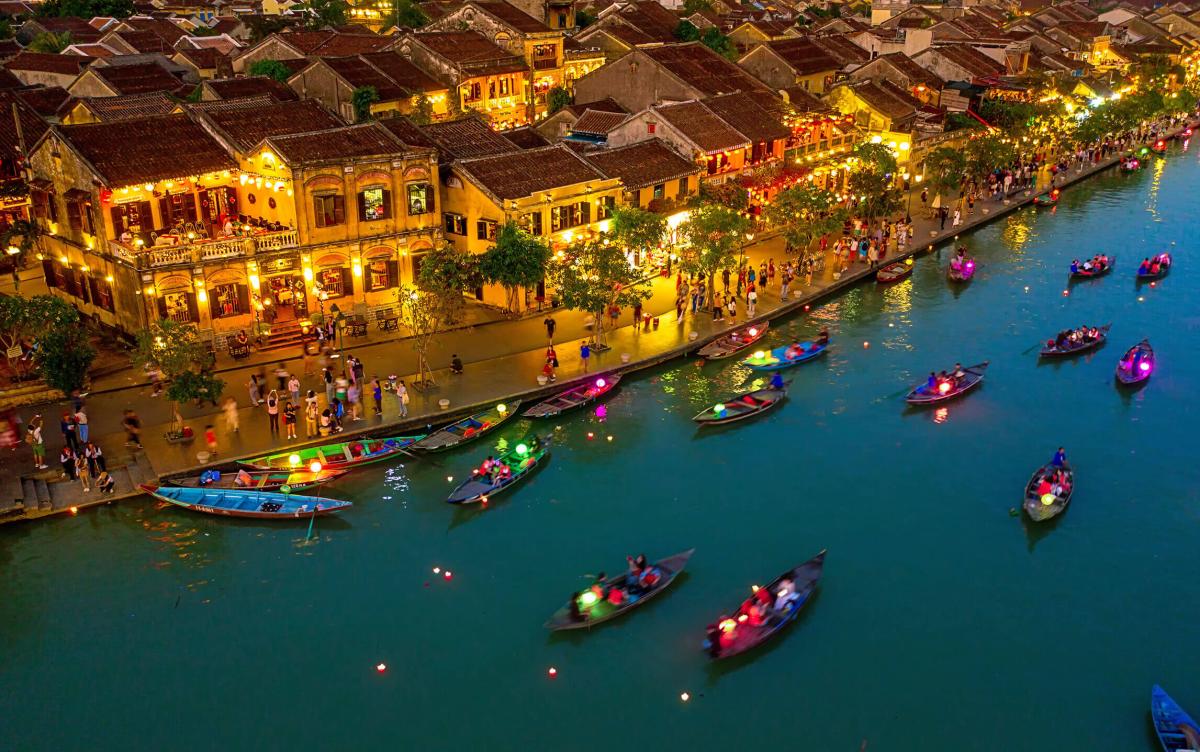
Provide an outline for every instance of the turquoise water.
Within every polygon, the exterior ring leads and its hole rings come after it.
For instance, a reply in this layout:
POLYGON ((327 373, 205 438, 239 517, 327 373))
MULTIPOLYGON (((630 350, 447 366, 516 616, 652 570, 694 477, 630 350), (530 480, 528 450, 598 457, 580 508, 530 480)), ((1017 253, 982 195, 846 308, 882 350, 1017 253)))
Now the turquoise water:
MULTIPOLYGON (((685 362, 624 380, 601 422, 592 412, 534 426, 557 434, 551 461, 534 479, 481 512, 452 509, 441 500, 486 450, 482 446, 411 463, 359 470, 329 491, 357 502, 350 514, 317 522, 318 540, 306 546, 303 526, 251 524, 133 502, 63 520, 0 529, 1 736, 7 749, 253 749, 594 750, 629 745, 656 750, 711 749, 745 742, 810 750, 938 750, 1156 750, 1147 718, 1149 687, 1159 681, 1182 705, 1200 713, 1194 540, 1200 528, 1192 439, 1198 372, 1194 202, 1200 183, 1195 152, 1177 152, 1138 175, 1111 174, 1067 191, 1053 211, 1027 209, 964 239, 981 265, 969 287, 951 290, 944 273, 947 251, 921 259, 912 278, 886 290, 867 285, 774 328, 771 345, 830 326, 836 345, 824 360, 795 369, 791 400, 767 418, 698 434, 689 417, 740 386, 749 373, 734 365, 685 362), (764 582, 824 548, 829 550, 820 593, 797 622, 765 648, 725 665, 712 665, 699 649, 705 626, 764 582), (663 557, 694 546, 697 553, 673 589, 621 621, 568 637, 549 636, 541 624, 591 572, 620 569, 628 552, 663 557), (1030 473, 1063 444, 1077 471, 1077 492, 1063 517, 1037 530, 1011 515, 1030 473), (901 396, 932 369, 991 360, 985 386, 942 412, 906 410, 901 396), (1112 322, 1110 344, 1088 357, 1039 366, 1035 346, 1062 327, 1112 322), (1140 392, 1118 392, 1112 372, 1123 351, 1147 335, 1158 353, 1158 371, 1140 392), (1063 291, 1070 259, 1104 250, 1119 256, 1114 275, 1063 291), (1132 273, 1141 257, 1173 246, 1177 267, 1161 285, 1136 287, 1132 273)), ((526 421, 504 431, 510 441, 530 428, 526 421)))

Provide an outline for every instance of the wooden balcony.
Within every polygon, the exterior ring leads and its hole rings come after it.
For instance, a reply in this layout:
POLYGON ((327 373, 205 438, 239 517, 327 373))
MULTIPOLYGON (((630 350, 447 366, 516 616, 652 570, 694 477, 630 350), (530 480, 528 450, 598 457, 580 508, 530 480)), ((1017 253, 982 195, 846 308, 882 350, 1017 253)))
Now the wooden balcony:
POLYGON ((256 252, 271 251, 298 246, 298 233, 294 228, 239 237, 205 240, 169 245, 141 245, 124 243, 118 240, 109 240, 109 247, 114 255, 139 269, 145 269, 184 265, 194 265, 215 260, 251 256, 256 252))

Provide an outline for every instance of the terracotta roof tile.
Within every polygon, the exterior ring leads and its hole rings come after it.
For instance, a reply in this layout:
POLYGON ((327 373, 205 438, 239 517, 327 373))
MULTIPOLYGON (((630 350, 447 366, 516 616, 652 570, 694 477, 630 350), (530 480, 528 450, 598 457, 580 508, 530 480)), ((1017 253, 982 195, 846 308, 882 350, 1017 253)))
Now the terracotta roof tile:
POLYGON ((932 48, 935 53, 939 54, 952 63, 964 69, 974 77, 1001 75, 1005 74, 1005 66, 967 44, 954 44, 932 48))
POLYGON ((513 151, 509 153, 456 162, 455 168, 462 171, 494 196, 502 200, 518 199, 558 188, 604 179, 604 175, 596 168, 566 147, 556 145, 537 149, 513 151))
POLYGON ((545 23, 529 15, 507 2, 475 0, 472 4, 516 30, 525 33, 535 33, 552 31, 545 23))
POLYGON ((127 95, 158 91, 176 92, 181 88, 182 82, 156 63, 148 62, 128 65, 97 67, 90 69, 119 95, 127 95))
POLYGON ((699 43, 687 43, 643 49, 639 51, 706 96, 765 88, 764 84, 728 60, 699 43))
POLYGON ((270 137, 324 130, 341 127, 343 123, 325 109, 315 99, 274 103, 265 105, 249 105, 206 112, 201 116, 240 151, 246 152, 263 140, 270 137))
POLYGON ((217 70, 229 57, 216 48, 185 49, 175 50, 175 55, 181 56, 189 61, 200 70, 217 70))
POLYGON ((142 183, 237 168, 237 164, 224 149, 198 125, 183 115, 168 115, 108 123, 62 126, 57 127, 63 138, 91 164, 110 189, 142 183))
POLYGON ((210 80, 204 83, 205 87, 222 99, 235 99, 267 95, 278 101, 291 101, 299 99, 295 91, 286 85, 269 77, 263 76, 249 76, 243 77, 210 80))
POLYGON ((428 137, 420 128, 404 117, 390 117, 380 119, 378 122, 389 130, 399 140, 413 147, 437 149, 437 143, 428 137))
POLYGON ((886 61, 913 84, 923 84, 927 87, 936 91, 944 87, 945 81, 928 69, 920 65, 902 52, 895 52, 879 56, 878 59, 886 61))
POLYGON ((627 110, 609 96, 600 100, 584 103, 575 103, 564 108, 570 111, 578 117, 588 110, 619 113, 627 113, 627 110))
POLYGON ((513 55, 508 51, 494 44, 481 34, 471 31, 454 31, 452 32, 418 32, 411 35, 414 40, 452 63, 466 70, 478 72, 485 70, 500 72, 500 68, 510 67, 513 72, 527 69, 524 60, 513 55))
POLYGON ((515 146, 477 117, 468 117, 458 120, 431 124, 421 127, 422 133, 437 145, 439 152, 453 159, 465 159, 500 154, 515 151, 515 146))
POLYGON ((814 113, 831 112, 831 108, 824 102, 801 87, 790 87, 783 90, 786 95, 791 106, 798 112, 810 112, 814 113))
POLYGON ((154 31, 146 30, 126 30, 107 34, 102 38, 101 43, 112 45, 116 44, 116 39, 139 53, 169 53, 172 49, 170 43, 154 31))
POLYGON ((140 31, 152 32, 171 45, 178 41, 181 37, 186 36, 186 32, 167 19, 154 18, 130 17, 121 22, 140 31))
POLYGON ((701 150, 708 154, 750 146, 749 140, 701 103, 693 101, 683 103, 654 107, 652 111, 689 139, 701 150))
POLYGON ((79 101, 98 121, 107 122, 170 114, 177 106, 176 102, 163 92, 150 92, 126 96, 102 97, 82 97, 79 101))
POLYGON ((574 133, 597 136, 604 136, 627 119, 627 115, 623 113, 608 112, 589 109, 579 116, 570 129, 574 133))
POLYGON ((807 37, 797 38, 767 42, 766 46, 786 62, 800 77, 827 71, 835 71, 843 66, 828 53, 811 38, 807 37))
POLYGON ((782 119, 774 112, 759 105, 754 95, 745 93, 735 93, 705 99, 704 104, 719 117, 753 142, 761 142, 786 139, 791 135, 791 130, 783 124, 782 119))
POLYGON ((35 144, 48 129, 48 124, 14 91, 0 92, 0 108, 9 115, 0 119, 0 157, 8 159, 18 156, 20 142, 12 112, 15 103, 17 107, 21 124, 21 132, 27 148, 35 144))
POLYGON ((389 130, 376 122, 362 124, 312 132, 270 137, 267 141, 287 163, 293 166, 357 158, 378 157, 400 155, 408 151, 407 146, 394 137, 389 130))
POLYGON ((6 68, 0 67, 0 91, 19 88, 26 85, 6 68))
POLYGON ((700 173, 702 169, 699 165, 681 156, 660 140, 650 139, 627 146, 588 153, 583 157, 605 176, 619 178, 626 189, 638 189, 700 173))
POLYGON ((869 60, 871 56, 869 52, 856 44, 845 36, 841 35, 813 36, 814 41, 820 46, 843 67, 849 65, 860 64, 869 60))
POLYGON ((87 20, 76 17, 36 17, 33 21, 43 29, 56 34, 66 32, 71 34, 71 39, 77 43, 85 43, 97 41, 102 35, 100 31, 90 25, 87 20))
POLYGON ((64 55, 23 51, 5 63, 5 68, 11 71, 21 71, 42 72, 69 75, 79 75, 92 60, 75 55, 64 55))
POLYGON ((19 90, 15 92, 18 97, 40 115, 44 117, 52 117, 58 115, 61 110, 72 98, 68 91, 60 86, 50 86, 19 90))
POLYGON ((539 148, 550 145, 550 142, 531 126, 528 125, 504 131, 500 133, 505 139, 511 142, 520 149, 530 149, 539 148))
POLYGON ((446 88, 426 74, 409 61, 394 52, 381 52, 351 57, 329 58, 319 58, 353 87, 374 86, 383 102, 410 98, 417 94, 446 88))

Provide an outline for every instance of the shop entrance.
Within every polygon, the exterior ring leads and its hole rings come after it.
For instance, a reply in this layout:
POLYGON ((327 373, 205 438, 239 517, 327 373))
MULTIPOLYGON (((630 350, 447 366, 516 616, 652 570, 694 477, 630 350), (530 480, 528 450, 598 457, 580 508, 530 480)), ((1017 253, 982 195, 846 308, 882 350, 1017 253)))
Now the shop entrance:
POLYGON ((308 315, 307 299, 303 277, 290 271, 266 277, 262 289, 263 319, 268 323, 286 322, 304 318, 308 315))

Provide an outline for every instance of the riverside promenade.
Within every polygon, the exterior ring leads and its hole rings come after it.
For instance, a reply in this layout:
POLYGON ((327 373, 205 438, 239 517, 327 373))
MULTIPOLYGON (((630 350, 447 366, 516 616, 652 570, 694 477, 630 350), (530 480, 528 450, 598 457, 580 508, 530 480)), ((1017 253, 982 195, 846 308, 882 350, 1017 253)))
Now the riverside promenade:
MULTIPOLYGON (((466 364, 463 375, 437 371, 437 387, 424 391, 410 390, 409 416, 401 420, 395 399, 385 394, 383 416, 373 416, 368 398, 362 421, 348 422, 338 441, 361 435, 418 434, 496 402, 530 402, 602 372, 633 372, 693 353, 707 342, 747 322, 743 305, 739 304, 739 318, 714 321, 706 310, 676 318, 674 275, 654 281, 654 295, 644 308, 658 323, 646 330, 626 324, 608 332, 609 350, 593 353, 586 366, 580 357, 579 344, 591 337, 580 313, 555 311, 559 325, 554 344, 561 364, 556 382, 542 387, 537 381, 548 341, 539 316, 458 330, 441 336, 435 362, 448 362, 450 353, 459 354, 466 364), (441 409, 439 400, 449 400, 449 409, 441 409)), ((240 431, 230 432, 219 410, 188 408, 183 414, 199 438, 190 445, 174 445, 162 438, 168 427, 165 401, 151 397, 144 385, 122 384, 129 374, 110 376, 88 400, 92 438, 103 448, 118 485, 115 495, 100 497, 95 490, 85 493, 79 482, 58 482, 57 452, 63 444, 55 427, 63 406, 23 410, 25 421, 40 410, 45 420, 48 471, 34 472, 27 445, 16 448, 0 472, 0 521, 17 521, 79 511, 87 507, 139 495, 138 484, 205 466, 196 455, 206 449, 202 437, 206 424, 217 427, 219 453, 206 464, 223 465, 239 459, 331 440, 304 437, 302 420, 299 440, 289 441, 269 432, 264 408, 249 408, 244 384, 251 374, 270 370, 278 361, 259 358, 260 362, 222 372, 227 394, 238 399, 240 431), (135 409, 143 418, 143 451, 129 451, 118 425, 124 408, 135 409)), ((1013 193, 1007 199, 979 201, 973 215, 963 217, 961 226, 941 229, 937 220, 914 217, 914 235, 904 252, 890 252, 882 264, 929 252, 960 234, 1029 205, 1036 194, 1048 187, 1051 175, 1043 168, 1035 190, 1013 193)), ((755 322, 802 313, 809 306, 874 277, 874 270, 858 262, 837 276, 832 255, 812 285, 795 284, 788 299, 780 299, 778 282, 760 290, 755 322)), ((348 345, 345 350, 366 362, 366 378, 396 374, 410 382, 416 360, 407 341, 348 345)), ((1054 184, 1063 188, 1116 165, 1119 155, 1107 160, 1058 173, 1054 184)), ((779 267, 786 257, 781 239, 773 236, 746 248, 753 264, 772 257, 779 267)), ((302 377, 303 389, 324 393, 311 363, 308 374, 302 377)), ((305 363, 297 357, 284 362, 288 370, 304 374, 305 363)))

